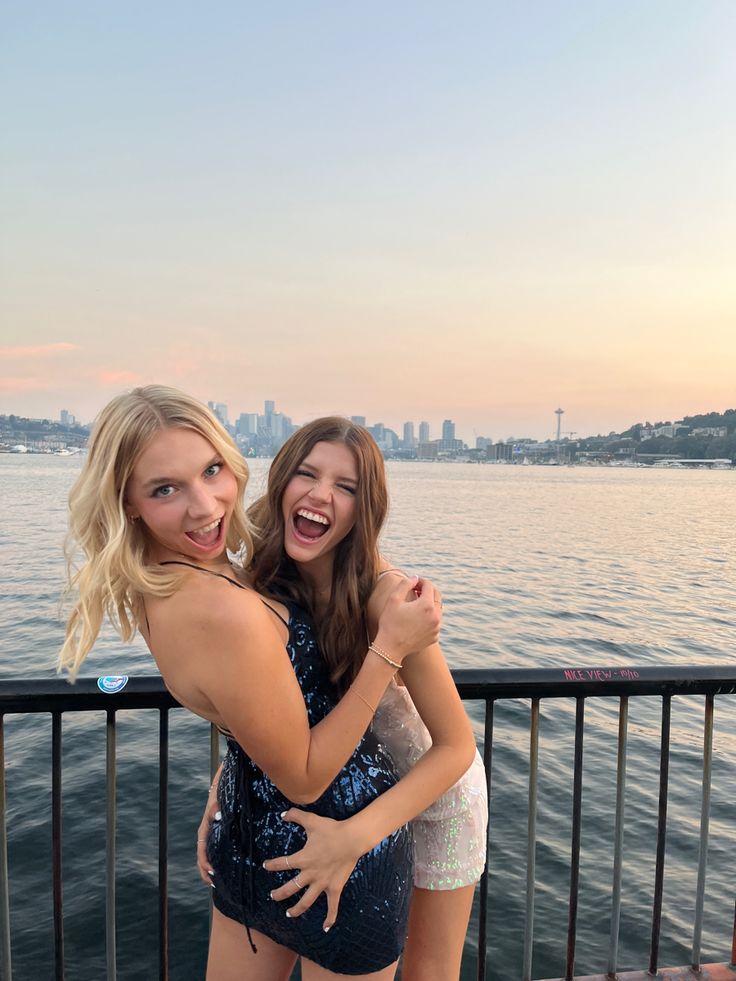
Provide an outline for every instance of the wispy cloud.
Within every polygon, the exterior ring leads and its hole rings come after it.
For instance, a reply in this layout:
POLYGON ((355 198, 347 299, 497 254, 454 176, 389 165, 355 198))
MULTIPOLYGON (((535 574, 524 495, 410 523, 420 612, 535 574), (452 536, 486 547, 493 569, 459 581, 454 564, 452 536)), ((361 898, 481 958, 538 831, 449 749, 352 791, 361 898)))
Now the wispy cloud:
POLYGON ((0 393, 6 393, 10 394, 42 391, 50 388, 50 383, 48 379, 36 377, 0 377, 0 393))
POLYGON ((122 370, 117 371, 104 369, 97 369, 90 373, 90 375, 98 385, 105 387, 114 386, 121 386, 141 384, 144 380, 141 375, 130 371, 122 370))
POLYGON ((45 357, 60 353, 79 350, 79 345, 63 342, 29 346, 10 346, 0 347, 0 358, 14 358, 45 357))

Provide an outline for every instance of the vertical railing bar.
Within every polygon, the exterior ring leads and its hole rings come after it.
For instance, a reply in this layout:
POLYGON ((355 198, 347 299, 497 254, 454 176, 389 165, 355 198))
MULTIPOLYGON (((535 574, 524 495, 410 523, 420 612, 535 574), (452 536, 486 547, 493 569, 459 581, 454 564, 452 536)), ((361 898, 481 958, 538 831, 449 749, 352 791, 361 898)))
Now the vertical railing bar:
POLYGON ((622 868, 623 860, 625 802, 627 747, 628 709, 628 696, 620 696, 617 750, 616 801, 614 835, 614 848, 611 927, 607 974, 613 979, 617 970, 617 961, 620 925, 622 868))
POLYGON ((657 974, 662 907, 665 855, 669 764, 670 748, 671 695, 664 695, 662 705, 661 742, 660 749, 660 776, 657 831, 657 846, 655 868, 655 883, 653 903, 649 969, 651 975, 657 974))
POLYGON ((487 967, 487 932, 488 892, 490 868, 490 810, 491 788, 493 733, 494 707, 494 700, 487 700, 485 704, 485 719, 483 756, 486 778, 486 785, 489 808, 489 820, 486 839, 486 864, 480 882, 479 909, 477 981, 486 981, 487 967))
POLYGON ((106 981, 116 981, 116 885, 115 876, 116 854, 116 721, 115 710, 109 709, 107 713, 106 730, 106 962, 107 970, 106 981))
POLYGON ((702 797, 700 831, 698 872, 697 877, 693 941, 691 965, 694 971, 698 971, 700 966, 702 931, 704 907, 711 793, 712 755, 714 710, 714 694, 708 694, 705 699, 702 797))
MULTIPOLYGON (((214 779, 214 777, 220 764, 220 735, 219 731, 215 725, 211 723, 210 730, 210 784, 214 779)), ((214 907, 212 894, 210 895, 209 902, 209 927, 211 933, 214 907)))
POLYGON ((62 721, 61 712, 55 710, 52 714, 52 867, 55 975, 56 981, 64 981, 64 937, 63 914, 62 815, 62 721))
POLYGON ((565 977, 566 981, 572 981, 574 973, 579 883, 582 803, 583 757, 584 697, 578 696, 576 702, 573 801, 569 909, 565 977))
POLYGON ((736 900, 734 906, 734 923, 732 937, 732 943, 730 965, 732 968, 736 968, 736 900))
POLYGON ((159 772, 158 857, 158 906, 159 928, 159 981, 167 981, 169 968, 169 927, 168 904, 168 794, 169 748, 169 710, 161 707, 159 722, 159 772))
POLYGON ((531 981, 534 927, 535 882, 536 876, 536 829, 537 807, 538 772, 539 718, 540 698, 533 698, 531 705, 530 741, 528 792, 528 822, 526 868, 525 921, 524 931, 522 977, 523 981, 531 981))
POLYGON ((1 937, 0 948, 0 965, 2 972, 1 977, 7 981, 12 981, 11 946, 10 913, 7 844, 7 822, 4 735, 4 714, 0 712, 0 933, 1 937))

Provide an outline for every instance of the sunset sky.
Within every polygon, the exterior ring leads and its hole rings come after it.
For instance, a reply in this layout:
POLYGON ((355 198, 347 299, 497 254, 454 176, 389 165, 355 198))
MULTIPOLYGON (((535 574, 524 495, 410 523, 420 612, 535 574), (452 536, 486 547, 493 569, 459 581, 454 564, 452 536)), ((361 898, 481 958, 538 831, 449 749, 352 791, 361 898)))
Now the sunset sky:
POLYGON ((111 395, 140 382, 162 381, 229 405, 231 415, 260 410, 268 397, 297 422, 334 410, 400 429, 405 420, 429 420, 435 437, 444 418, 453 418, 461 438, 553 435, 558 405, 565 409, 563 428, 584 435, 736 406, 736 4, 731 0, 517 0, 510 2, 235 3, 129 2, 121 4, 11 0, 4 15, 0 73, 2 119, 0 412, 57 418, 62 407, 88 422, 111 395))

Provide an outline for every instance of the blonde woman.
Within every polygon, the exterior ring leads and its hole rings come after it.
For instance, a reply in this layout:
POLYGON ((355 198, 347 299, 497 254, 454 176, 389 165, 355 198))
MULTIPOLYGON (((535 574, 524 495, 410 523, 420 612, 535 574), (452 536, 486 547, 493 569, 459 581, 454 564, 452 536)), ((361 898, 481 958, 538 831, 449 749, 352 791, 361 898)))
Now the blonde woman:
MULTIPOLYGON (((304 805, 327 800, 332 816, 346 818, 390 789, 397 778, 373 738, 365 734, 373 709, 410 653, 419 663, 437 638, 440 622, 439 604, 430 583, 403 579, 392 592, 364 661, 338 702, 321 672, 309 621, 276 602, 265 603, 246 583, 227 555, 249 548, 250 534, 241 503, 248 469, 231 439, 207 408, 179 391, 150 385, 114 399, 97 418, 82 472, 70 495, 70 533, 86 560, 71 580, 78 593, 59 661, 74 677, 92 646, 106 615, 128 640, 137 628, 145 639, 169 689, 180 702, 227 733, 235 764, 226 779, 237 783, 246 772, 273 787, 273 798, 304 805)), ((214 871, 218 908, 214 914, 207 973, 208 981, 287 981, 297 955, 301 955, 303 981, 321 981, 344 974, 379 981, 391 980, 404 938, 411 866, 410 839, 401 826, 362 857, 349 884, 362 915, 338 920, 328 937, 324 930, 324 912, 291 919, 267 896, 274 883, 262 867, 262 843, 286 852, 293 828, 277 811, 250 813, 251 783, 246 779, 240 795, 232 784, 234 806, 220 830, 228 842, 214 871)))

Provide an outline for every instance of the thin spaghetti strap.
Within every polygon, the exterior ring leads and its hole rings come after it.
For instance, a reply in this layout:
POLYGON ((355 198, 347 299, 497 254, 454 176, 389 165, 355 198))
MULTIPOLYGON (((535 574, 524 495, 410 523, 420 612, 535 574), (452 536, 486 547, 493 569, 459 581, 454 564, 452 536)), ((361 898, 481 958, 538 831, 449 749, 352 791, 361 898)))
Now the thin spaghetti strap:
POLYGON ((284 625, 288 631, 289 627, 289 622, 275 609, 267 602, 261 598, 262 604, 273 613, 284 625))
POLYGON ((159 565, 179 565, 188 567, 213 576, 221 578, 241 589, 246 589, 247 587, 230 577, 224 574, 216 572, 210 570, 192 563, 176 560, 167 560, 159 563, 159 565))
POLYGON ((382 577, 388 574, 392 573, 396 573, 400 575, 405 576, 406 574, 401 570, 397 568, 389 568, 391 569, 386 569, 378 573, 376 579, 378 580, 382 577))

